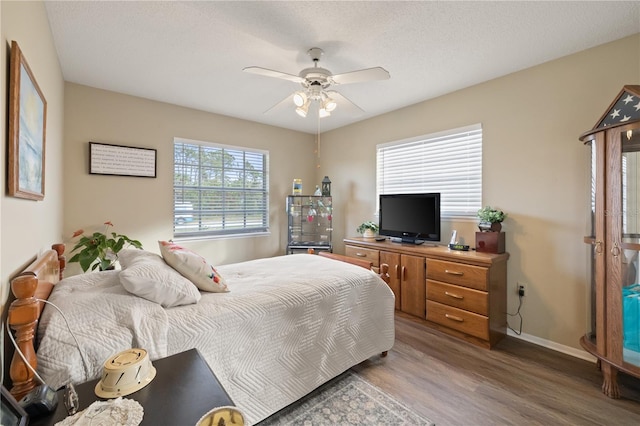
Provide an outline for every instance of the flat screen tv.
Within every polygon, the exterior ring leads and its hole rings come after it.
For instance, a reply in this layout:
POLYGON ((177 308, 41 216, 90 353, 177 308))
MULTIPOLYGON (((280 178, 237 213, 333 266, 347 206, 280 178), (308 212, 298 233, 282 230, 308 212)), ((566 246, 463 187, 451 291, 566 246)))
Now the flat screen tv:
POLYGON ((417 194, 390 194, 380 195, 379 214, 379 235, 391 237, 391 241, 420 244, 426 241, 441 241, 440 193, 419 193, 417 194))

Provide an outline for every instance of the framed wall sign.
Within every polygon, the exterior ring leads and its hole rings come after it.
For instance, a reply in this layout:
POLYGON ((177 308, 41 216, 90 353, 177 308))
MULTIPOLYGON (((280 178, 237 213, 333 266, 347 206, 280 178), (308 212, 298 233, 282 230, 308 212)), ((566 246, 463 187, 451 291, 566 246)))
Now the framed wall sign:
POLYGON ((113 175, 137 177, 147 177, 156 178, 157 156, 157 150, 148 148, 142 148, 93 142, 89 142, 89 174, 113 175))
POLYGON ((16 41, 11 42, 9 96, 8 173, 8 194, 17 197, 35 200, 43 200, 45 185, 45 153, 46 115, 47 103, 16 41))

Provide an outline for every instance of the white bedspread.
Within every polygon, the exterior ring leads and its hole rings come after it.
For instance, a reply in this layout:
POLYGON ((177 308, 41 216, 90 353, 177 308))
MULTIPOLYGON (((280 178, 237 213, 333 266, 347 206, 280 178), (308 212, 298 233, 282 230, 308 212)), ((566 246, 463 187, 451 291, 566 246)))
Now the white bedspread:
POLYGON ((168 309, 127 293, 118 280, 118 271, 94 273, 69 278, 58 283, 49 300, 64 312, 90 366, 88 376, 84 372, 78 350, 60 315, 48 305, 40 322, 38 358, 40 372, 48 384, 56 388, 70 381, 80 383, 100 376, 103 362, 112 355, 127 348, 140 347, 148 351, 152 360, 193 348, 200 351, 237 406, 244 411, 250 423, 257 422, 295 401, 328 380, 366 359, 391 348, 394 340, 394 298, 388 286, 373 273, 356 266, 312 255, 291 255, 221 266, 217 269, 227 281, 230 293, 204 293, 200 303, 168 309))

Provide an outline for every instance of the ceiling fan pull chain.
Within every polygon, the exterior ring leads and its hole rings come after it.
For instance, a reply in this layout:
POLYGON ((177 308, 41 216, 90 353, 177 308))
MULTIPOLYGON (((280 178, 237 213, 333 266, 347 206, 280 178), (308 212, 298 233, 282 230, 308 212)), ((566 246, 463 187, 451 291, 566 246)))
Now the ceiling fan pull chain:
POLYGON ((317 149, 316 147, 317 155, 317 169, 320 169, 320 116, 318 116, 317 121, 317 149))

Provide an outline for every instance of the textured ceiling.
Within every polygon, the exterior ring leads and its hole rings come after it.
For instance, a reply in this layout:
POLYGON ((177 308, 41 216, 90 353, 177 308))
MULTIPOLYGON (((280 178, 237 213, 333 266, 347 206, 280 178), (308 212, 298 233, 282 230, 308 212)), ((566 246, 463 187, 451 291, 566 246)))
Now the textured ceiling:
POLYGON ((46 7, 63 74, 66 81, 311 133, 329 130, 435 97, 636 33, 640 32, 640 2, 524 2, 338 1, 232 2, 140 1, 46 1, 46 7), (243 67, 258 66, 293 74, 313 65, 306 51, 318 46, 325 51, 319 65, 336 74, 380 65, 390 72, 390 80, 331 86, 363 109, 364 114, 341 104, 329 118, 299 117, 290 103, 279 103, 300 87, 297 83, 242 72, 243 67))

